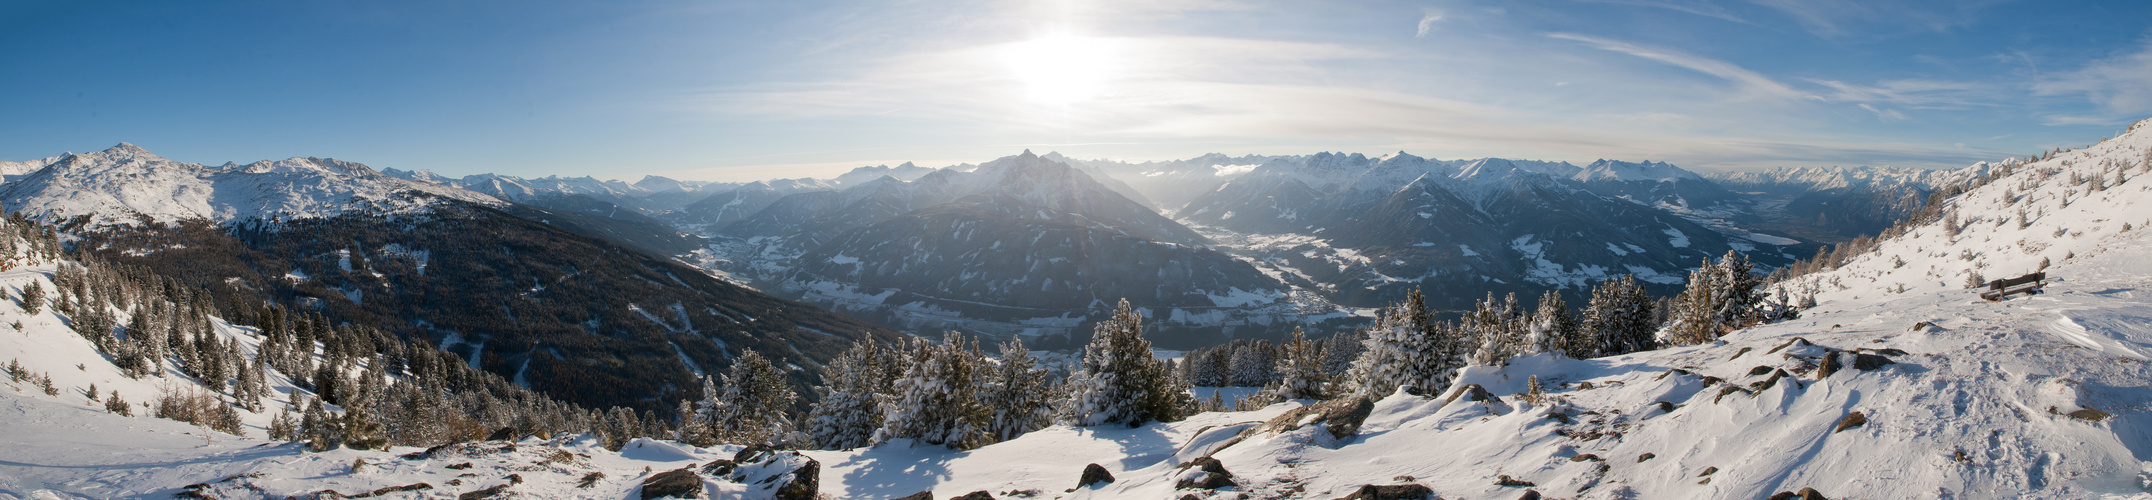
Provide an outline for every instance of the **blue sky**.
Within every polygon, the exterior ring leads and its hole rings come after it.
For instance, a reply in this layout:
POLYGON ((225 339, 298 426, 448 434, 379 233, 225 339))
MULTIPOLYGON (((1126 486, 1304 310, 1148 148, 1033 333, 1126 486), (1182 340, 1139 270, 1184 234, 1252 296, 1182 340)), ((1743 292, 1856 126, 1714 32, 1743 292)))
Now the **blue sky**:
POLYGON ((979 162, 1030 148, 1088 158, 1173 159, 1208 153, 1302 154, 1325 151, 1586 161, 1599 158, 1667 160, 1697 170, 1833 165, 1948 167, 2088 143, 2152 115, 2152 2, 1753 0, 1618 0, 1514 2, 1246 2, 1233 0, 820 2, 276 1, 125 2, 0 0, 0 159, 23 160, 132 142, 173 159, 206 163, 319 156, 454 175, 484 172, 732 180, 823 175, 866 164, 979 162))

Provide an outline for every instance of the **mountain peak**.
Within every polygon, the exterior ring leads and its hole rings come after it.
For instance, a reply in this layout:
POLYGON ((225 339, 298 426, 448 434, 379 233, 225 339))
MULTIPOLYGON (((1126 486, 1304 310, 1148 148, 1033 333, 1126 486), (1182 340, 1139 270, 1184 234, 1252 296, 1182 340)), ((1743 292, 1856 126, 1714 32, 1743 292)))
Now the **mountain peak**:
POLYGON ((1650 181, 1665 182, 1688 179, 1701 179, 1699 175, 1666 162, 1655 162, 1648 160, 1638 163, 1604 159, 1600 159, 1588 165, 1572 179, 1585 182, 1600 181, 1628 182, 1637 181, 1650 181))

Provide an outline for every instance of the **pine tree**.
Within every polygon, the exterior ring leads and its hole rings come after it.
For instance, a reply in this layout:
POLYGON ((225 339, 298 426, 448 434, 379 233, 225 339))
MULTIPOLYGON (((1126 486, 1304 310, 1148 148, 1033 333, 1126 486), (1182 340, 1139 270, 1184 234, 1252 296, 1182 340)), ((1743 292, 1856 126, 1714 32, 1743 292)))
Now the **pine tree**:
POLYGON ((108 412, 125 416, 132 417, 131 405, 122 399, 116 390, 112 390, 104 402, 105 407, 108 412))
POLYGON ((22 309, 28 314, 37 314, 43 306, 45 297, 45 292, 41 282, 32 279, 31 283, 24 288, 21 295, 22 309))
POLYGON ((1185 409, 1193 405, 1184 385, 1165 372, 1163 363, 1153 359, 1148 341, 1142 337, 1142 317, 1123 299, 1119 304, 1113 317, 1097 326, 1076 371, 1069 376, 1067 396, 1060 405, 1061 418, 1073 425, 1084 426, 1123 424, 1133 427, 1149 421, 1173 421, 1181 418, 1185 409))
POLYGON ((749 348, 738 358, 723 376, 720 387, 713 396, 698 404, 697 411, 707 426, 707 438, 697 441, 739 444, 768 444, 784 438, 793 431, 787 412, 797 398, 782 373, 776 370, 769 360, 749 348))
POLYGON ((1579 329, 1582 335, 1589 339, 1572 356, 1582 359, 1623 354, 1656 348, 1654 301, 1631 274, 1602 282, 1594 291, 1589 303, 1581 315, 1579 329))
POLYGON ((1386 396, 1403 386, 1411 386, 1424 393, 1435 393, 1446 389, 1453 371, 1462 366, 1461 354, 1469 339, 1460 329, 1445 323, 1434 322, 1421 294, 1416 289, 1403 301, 1386 307, 1373 325, 1365 329, 1360 353, 1346 374, 1347 392, 1375 398, 1386 396))
POLYGON ((301 421, 301 435, 309 441, 308 450, 317 452, 328 451, 341 445, 341 432, 340 425, 323 407, 320 398, 310 399, 301 421))
POLYGON ((1327 386, 1328 375, 1324 366, 1325 361, 1318 342, 1307 340, 1303 331, 1296 326, 1290 339, 1283 345, 1282 354, 1277 361, 1279 380, 1274 387, 1277 397, 1281 399, 1325 399, 1330 395, 1327 386))
MULTIPOLYGON (((675 417, 678 425, 673 434, 672 438, 677 441, 694 446, 705 447, 712 446, 716 444, 708 431, 706 421, 702 419, 695 409, 695 404, 687 400, 682 400, 675 407, 675 417)), ((714 390, 705 378, 705 394, 712 394, 714 390)))
POLYGON ((1725 333, 1754 324, 1758 320, 1756 306, 1762 299, 1757 289, 1762 279, 1753 274, 1753 267, 1744 257, 1730 250, 1717 264, 1707 261, 1690 273, 1688 286, 1676 299, 1668 331, 1668 341, 1678 345, 1697 344, 1714 340, 1725 333))
POLYGON ((1554 353, 1575 358, 1570 352, 1576 348, 1572 346, 1578 338, 1578 324, 1577 320, 1559 294, 1550 290, 1542 295, 1536 309, 1529 322, 1529 331, 1522 354, 1554 353))
POLYGON ((880 358, 891 355, 870 339, 862 338, 826 367, 824 379, 828 384, 822 388, 822 396, 808 415, 806 421, 810 437, 819 448, 833 450, 858 448, 870 445, 874 431, 882 427, 883 412, 878 402, 889 390, 884 380, 881 367, 886 363, 880 358))
POLYGON ((969 449, 986 444, 993 438, 987 427, 991 412, 979 401, 980 367, 984 364, 983 355, 957 332, 948 332, 942 345, 935 345, 920 339, 911 340, 909 367, 892 385, 893 397, 886 406, 883 427, 874 434, 874 443, 885 443, 893 439, 914 439, 917 443, 942 445, 952 449, 969 449))
POLYGON ((1002 345, 1000 363, 994 367, 987 389, 981 398, 991 414, 987 427, 988 436, 998 441, 1005 441, 1026 433, 1045 427, 1051 423, 1050 399, 1051 393, 1046 371, 1035 367, 1037 363, 1019 338, 1013 338, 1002 345))
POLYGON ((372 384, 362 384, 347 397, 344 406, 345 412, 340 426, 343 432, 342 444, 353 449, 364 450, 386 450, 388 445, 388 438, 375 403, 379 396, 372 384))
POLYGON ((1238 343, 1232 347, 1231 381, 1233 386, 1248 387, 1259 387, 1267 385, 1276 378, 1273 348, 1271 342, 1259 340, 1254 342, 1238 343))

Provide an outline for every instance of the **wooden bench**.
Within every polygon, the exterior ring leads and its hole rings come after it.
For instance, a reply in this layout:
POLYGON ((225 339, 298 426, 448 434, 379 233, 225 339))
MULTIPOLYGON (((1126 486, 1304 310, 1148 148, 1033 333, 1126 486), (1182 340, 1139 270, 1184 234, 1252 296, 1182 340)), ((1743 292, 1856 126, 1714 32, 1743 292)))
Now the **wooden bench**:
POLYGON ((2028 295, 2040 293, 2045 284, 2045 275, 2043 271, 2014 278, 1996 280, 1989 282, 1987 291, 1981 292, 1981 297, 1989 301, 2000 301, 2013 294, 2023 294, 2028 295))

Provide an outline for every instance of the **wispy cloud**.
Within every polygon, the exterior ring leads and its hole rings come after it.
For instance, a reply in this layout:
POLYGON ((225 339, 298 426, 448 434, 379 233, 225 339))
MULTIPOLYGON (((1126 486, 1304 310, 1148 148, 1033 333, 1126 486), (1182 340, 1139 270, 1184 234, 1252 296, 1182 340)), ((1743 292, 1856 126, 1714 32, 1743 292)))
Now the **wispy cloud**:
POLYGON ((1980 20, 1980 11, 2011 0, 1748 0, 1752 3, 1778 11, 1790 17, 1805 30, 1818 37, 1835 40, 1885 38, 1901 35, 1910 32, 1946 32, 1971 25, 1980 20))
POLYGON ((1988 89, 1975 83, 1912 79, 1884 81, 1872 86, 1855 84, 1834 80, 1812 78, 1807 81, 1829 88, 1832 92, 1819 96, 1826 100, 1838 102, 1887 104, 1904 107, 1924 109, 1957 108, 1990 104, 1986 97, 1988 89))
POLYGON ((2059 114, 2046 117, 2046 123, 2060 125, 2109 124, 2123 122, 2152 112, 2152 42, 2148 42, 2136 52, 2094 61, 2077 70, 2043 75, 2032 87, 2036 95, 2049 96, 2081 96, 2099 109, 2095 114, 2059 114))
POLYGON ((1662 1, 1646 0, 1583 0, 1587 2, 1645 7, 1669 10, 1745 24, 1756 24, 1735 14, 1722 6, 1710 2, 1667 0, 1662 1))
POLYGON ((1649 47, 1592 36, 1572 33, 1550 33, 1548 37, 1581 42, 1603 50, 1626 54, 1680 67, 1726 80, 1753 94, 1769 97, 1789 99, 1807 98, 1812 96, 1765 76, 1734 64, 1669 49, 1649 47))
POLYGON ((1430 33, 1436 23, 1442 20, 1443 16, 1440 14, 1427 14, 1422 17, 1417 24, 1416 37, 1424 37, 1430 33))

